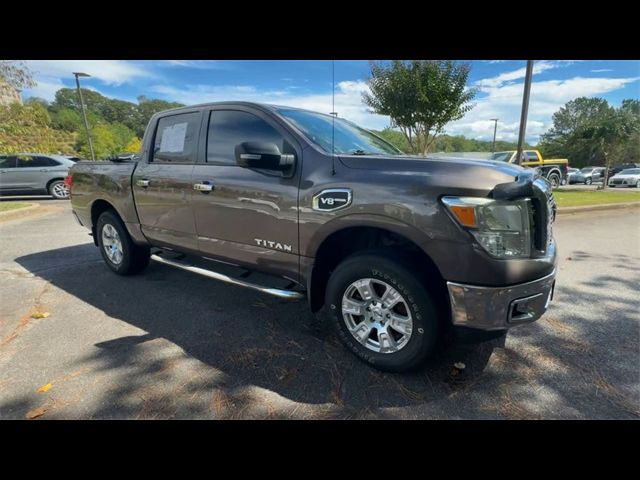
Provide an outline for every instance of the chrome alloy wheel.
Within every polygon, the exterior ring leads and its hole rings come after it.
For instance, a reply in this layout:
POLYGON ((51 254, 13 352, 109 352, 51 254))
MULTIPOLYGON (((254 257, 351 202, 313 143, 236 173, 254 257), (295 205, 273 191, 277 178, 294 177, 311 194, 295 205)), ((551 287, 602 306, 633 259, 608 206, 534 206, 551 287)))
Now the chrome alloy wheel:
POLYGON ((60 182, 56 182, 52 187, 52 192, 55 197, 59 199, 65 199, 69 197, 69 190, 64 183, 60 182))
POLYGON ((342 300, 342 313, 343 319, 350 333, 357 341, 368 349, 378 353, 394 353, 406 346, 412 335, 413 321, 408 303, 398 291, 385 282, 377 279, 365 278, 354 282, 347 287, 342 300))
POLYGON ((102 230, 102 246, 108 258, 113 264, 118 265, 122 262, 123 256, 123 250, 121 241, 118 233, 112 225, 107 223, 104 226, 102 230))

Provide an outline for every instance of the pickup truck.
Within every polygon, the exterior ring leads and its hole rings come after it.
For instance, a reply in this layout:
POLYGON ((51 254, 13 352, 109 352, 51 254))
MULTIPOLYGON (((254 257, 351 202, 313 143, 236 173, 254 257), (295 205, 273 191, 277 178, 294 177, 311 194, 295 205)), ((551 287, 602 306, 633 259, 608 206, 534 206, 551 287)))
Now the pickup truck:
POLYGON ((138 157, 116 161, 80 162, 71 169, 69 179, 72 210, 79 223, 88 228, 107 266, 118 275, 141 273, 150 260, 289 300, 307 298, 311 311, 331 322, 345 346, 370 365, 386 371, 403 371, 418 365, 435 350, 436 342, 444 333, 494 331, 488 335, 500 335, 513 326, 534 322, 545 312, 552 298, 556 271, 556 246, 552 233, 555 205, 549 182, 530 169, 497 161, 407 156, 381 138, 344 119, 300 109, 243 102, 222 102, 175 109, 153 115, 147 128, 138 157))
MULTIPOLYGON (((522 153, 522 159, 521 166, 539 169, 541 175, 548 179, 554 189, 567 182, 568 172, 568 159, 544 159, 541 153, 537 150, 524 150, 522 153)), ((508 163, 516 163, 516 150, 492 153, 491 160, 502 161, 508 163)))

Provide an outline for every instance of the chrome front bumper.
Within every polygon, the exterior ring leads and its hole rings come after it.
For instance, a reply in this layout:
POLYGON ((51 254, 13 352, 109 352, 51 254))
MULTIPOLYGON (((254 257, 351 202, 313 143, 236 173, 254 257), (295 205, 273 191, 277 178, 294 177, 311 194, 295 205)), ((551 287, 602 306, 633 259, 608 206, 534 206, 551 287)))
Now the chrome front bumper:
POLYGON ((487 330, 500 330, 509 328, 520 324, 529 323, 539 319, 546 310, 553 296, 556 271, 554 270, 551 274, 530 282, 503 287, 486 287, 447 282, 452 313, 452 320, 454 325, 487 330))

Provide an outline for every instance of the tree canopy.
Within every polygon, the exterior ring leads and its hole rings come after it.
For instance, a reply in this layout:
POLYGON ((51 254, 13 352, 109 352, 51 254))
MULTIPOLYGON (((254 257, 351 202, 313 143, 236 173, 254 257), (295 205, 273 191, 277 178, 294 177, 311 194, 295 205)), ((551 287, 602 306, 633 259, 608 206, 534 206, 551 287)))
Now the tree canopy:
POLYGON ((473 107, 470 103, 475 96, 476 90, 466 86, 471 66, 467 63, 443 60, 421 60, 403 61, 397 60, 390 63, 370 63, 371 73, 367 83, 371 93, 363 92, 363 102, 376 113, 389 116, 394 124, 404 136, 413 153, 427 154, 431 145, 447 123, 461 118, 473 107))
POLYGON ((623 101, 620 107, 614 108, 605 99, 580 97, 568 102, 553 115, 553 126, 542 136, 540 148, 545 156, 561 156, 569 159, 571 164, 577 166, 615 164, 634 162, 640 162, 640 101, 629 99, 623 101))

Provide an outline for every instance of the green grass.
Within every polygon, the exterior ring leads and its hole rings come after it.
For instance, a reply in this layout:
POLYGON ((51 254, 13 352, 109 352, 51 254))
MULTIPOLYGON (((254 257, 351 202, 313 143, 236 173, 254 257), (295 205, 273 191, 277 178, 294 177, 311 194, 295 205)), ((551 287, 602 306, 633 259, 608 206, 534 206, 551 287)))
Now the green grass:
POLYGON ((21 208, 26 207, 30 205, 30 203, 26 202, 2 201, 4 202, 0 202, 0 212, 8 211, 21 208))
POLYGON ((640 190, 634 189, 636 191, 615 191, 609 189, 606 191, 555 191, 554 194, 558 207, 567 207, 606 204, 632 202, 640 201, 640 190))

